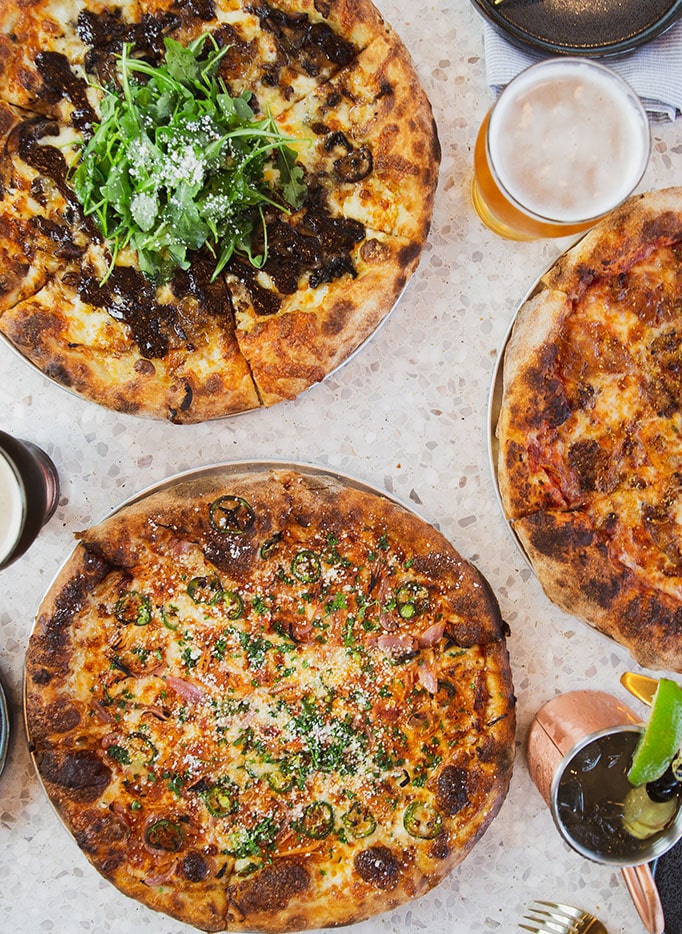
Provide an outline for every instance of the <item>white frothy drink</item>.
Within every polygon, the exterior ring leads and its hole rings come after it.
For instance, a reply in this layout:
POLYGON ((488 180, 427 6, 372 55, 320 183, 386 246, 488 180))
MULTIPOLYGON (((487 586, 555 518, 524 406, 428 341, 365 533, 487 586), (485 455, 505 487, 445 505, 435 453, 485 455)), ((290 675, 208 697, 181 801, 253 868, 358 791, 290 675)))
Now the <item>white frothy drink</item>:
POLYGON ((0 450, 0 565, 8 557, 21 535, 24 518, 24 500, 23 491, 19 480, 12 466, 0 450))
POLYGON ((620 204, 639 182, 648 162, 650 143, 648 121, 640 102, 629 86, 610 70, 588 60, 560 59, 545 62, 520 74, 504 91, 492 113, 488 133, 489 157, 499 182, 522 207, 541 217, 568 223, 598 217, 620 204))

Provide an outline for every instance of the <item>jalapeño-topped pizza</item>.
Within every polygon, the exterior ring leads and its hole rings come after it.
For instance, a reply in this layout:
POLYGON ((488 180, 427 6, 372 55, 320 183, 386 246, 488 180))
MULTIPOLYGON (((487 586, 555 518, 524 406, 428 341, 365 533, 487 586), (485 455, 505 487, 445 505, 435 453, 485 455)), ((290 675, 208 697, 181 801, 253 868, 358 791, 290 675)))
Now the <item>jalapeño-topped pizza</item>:
POLYGON ((416 267, 429 229, 440 154, 431 110, 406 49, 369 0, 159 0, 118 2, 33 0, 0 0, 0 333, 49 377, 79 394, 115 410, 191 423, 293 398, 345 360, 386 317, 416 267))
POLYGON ((253 464, 251 468, 213 469, 180 478, 84 533, 41 606, 26 658, 26 718, 32 753, 45 789, 89 861, 124 893, 204 930, 282 931, 347 924, 390 909, 431 889, 468 853, 498 811, 508 788, 514 751, 514 704, 504 625, 495 599, 483 576, 436 530, 391 500, 346 481, 306 470, 253 464))
POLYGON ((682 188, 637 195, 596 227, 554 265, 519 312, 504 358, 504 394, 498 426, 500 487, 505 510, 549 597, 565 610, 585 620, 622 643, 640 663, 649 667, 682 671, 682 188))

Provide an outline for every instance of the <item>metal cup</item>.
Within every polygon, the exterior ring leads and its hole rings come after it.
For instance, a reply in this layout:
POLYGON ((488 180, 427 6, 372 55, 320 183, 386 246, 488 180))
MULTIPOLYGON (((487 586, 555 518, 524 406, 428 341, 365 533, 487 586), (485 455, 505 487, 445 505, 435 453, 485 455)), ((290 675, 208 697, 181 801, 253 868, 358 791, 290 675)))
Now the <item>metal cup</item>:
POLYGON ((531 776, 547 805, 550 806, 552 781, 564 757, 588 736, 601 730, 624 724, 641 724, 641 718, 626 705, 605 692, 586 690, 565 693, 546 703, 536 714, 529 729, 526 740, 526 747, 528 766, 531 776))
POLYGON ((619 865, 636 908, 648 931, 654 934, 661 934, 664 929, 663 911, 657 889, 647 861, 672 847, 682 834, 682 807, 665 835, 656 838, 650 855, 645 853, 636 864, 616 858, 606 859, 577 846, 557 814, 556 797, 561 777, 576 753, 595 737, 622 730, 641 730, 641 718, 625 704, 605 692, 586 690, 565 693, 548 702, 535 715, 526 738, 526 750, 529 772, 551 812, 562 837, 578 852, 594 861, 619 865))
POLYGON ((54 464, 44 451, 31 442, 15 438, 0 430, 0 570, 6 568, 26 551, 55 511, 59 496, 59 478, 54 464))

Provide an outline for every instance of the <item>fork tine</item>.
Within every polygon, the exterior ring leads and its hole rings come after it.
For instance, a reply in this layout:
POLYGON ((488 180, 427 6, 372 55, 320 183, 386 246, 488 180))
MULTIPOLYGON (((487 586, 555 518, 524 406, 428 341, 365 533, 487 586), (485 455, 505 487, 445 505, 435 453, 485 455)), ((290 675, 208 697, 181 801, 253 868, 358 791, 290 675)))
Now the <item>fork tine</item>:
POLYGON ((541 934, 573 934, 575 920, 580 917, 580 912, 577 912, 569 906, 558 905, 554 903, 539 901, 535 901, 529 906, 532 913, 523 918, 541 926, 533 929, 541 934))
POLYGON ((519 925, 523 929, 541 934, 572 934, 573 930, 572 922, 568 921, 561 921, 557 924, 548 914, 544 917, 538 917, 528 915, 523 918, 541 926, 538 927, 531 927, 519 925))
POLYGON ((527 920, 533 922, 534 925, 541 925, 539 926, 532 926, 520 923, 517 925, 521 929, 530 932, 533 934, 566 934, 566 927, 558 927, 549 922, 536 918, 528 916, 524 916, 523 920, 527 920))
POLYGON ((570 918, 573 921, 579 920, 583 916, 584 912, 568 905, 540 900, 535 900, 534 904, 540 905, 553 910, 553 913, 557 913, 561 916, 570 918))
POLYGON ((599 920, 587 912, 577 909, 572 906, 548 901, 536 900, 528 906, 531 914, 524 916, 523 920, 532 922, 533 926, 518 924, 521 929, 529 931, 533 934, 585 934, 589 931, 601 932, 606 934, 606 930, 599 920))

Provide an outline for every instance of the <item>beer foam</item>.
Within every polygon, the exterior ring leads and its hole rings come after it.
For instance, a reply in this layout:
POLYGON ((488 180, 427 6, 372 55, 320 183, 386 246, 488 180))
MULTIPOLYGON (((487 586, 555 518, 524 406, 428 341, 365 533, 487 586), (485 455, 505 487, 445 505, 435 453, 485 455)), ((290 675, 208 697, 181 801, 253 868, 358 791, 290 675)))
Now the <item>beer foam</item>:
POLYGON ((0 450, 0 563, 6 559, 19 539, 21 534, 24 521, 24 502, 23 489, 13 467, 0 450))
POLYGON ((637 185, 646 167, 649 155, 650 139, 647 117, 636 95, 616 74, 594 62, 568 59, 550 61, 521 73, 504 91, 492 113, 488 135, 490 160, 501 184, 520 205, 542 218, 571 223, 598 217, 621 203, 637 185))

